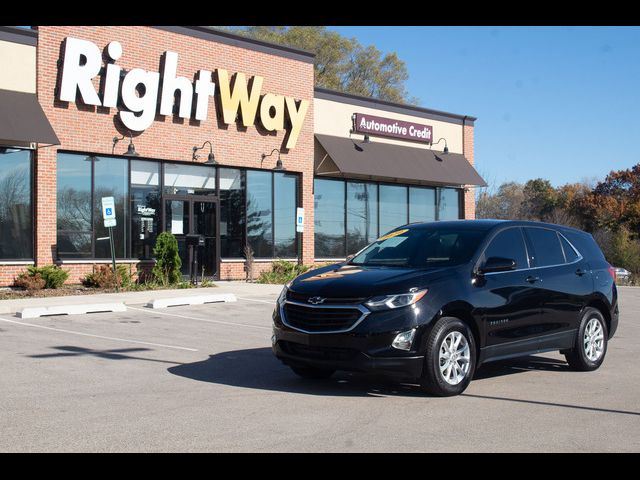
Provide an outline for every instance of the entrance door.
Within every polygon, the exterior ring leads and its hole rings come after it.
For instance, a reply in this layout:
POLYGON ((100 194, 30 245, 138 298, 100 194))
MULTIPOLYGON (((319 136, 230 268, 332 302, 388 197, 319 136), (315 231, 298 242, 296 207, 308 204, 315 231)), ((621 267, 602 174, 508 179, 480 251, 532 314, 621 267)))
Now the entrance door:
POLYGON ((165 196, 164 205, 164 230, 173 234, 177 239, 179 255, 182 261, 181 273, 184 277, 191 278, 197 274, 198 278, 207 277, 217 277, 217 265, 218 267, 216 244, 217 228, 216 209, 217 205, 215 201, 207 199, 194 199, 187 197, 181 197, 165 196), (189 245, 188 234, 202 235, 204 239, 204 246, 189 245), (197 255, 197 265, 194 261, 194 255, 197 255))

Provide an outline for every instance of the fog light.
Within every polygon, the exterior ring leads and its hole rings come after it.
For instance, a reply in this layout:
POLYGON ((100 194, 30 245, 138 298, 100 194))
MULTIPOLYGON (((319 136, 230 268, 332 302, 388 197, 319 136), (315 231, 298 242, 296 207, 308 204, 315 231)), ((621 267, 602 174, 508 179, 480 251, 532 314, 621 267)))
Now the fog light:
POLYGON ((411 347, 415 334, 416 330, 414 329, 399 333, 395 338, 392 343, 392 347, 402 350, 409 351, 411 347))

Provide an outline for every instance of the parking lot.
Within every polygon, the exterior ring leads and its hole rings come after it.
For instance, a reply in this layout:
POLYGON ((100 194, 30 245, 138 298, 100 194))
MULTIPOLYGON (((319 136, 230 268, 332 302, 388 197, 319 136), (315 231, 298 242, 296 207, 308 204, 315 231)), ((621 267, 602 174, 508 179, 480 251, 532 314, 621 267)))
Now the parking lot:
POLYGON ((432 398, 410 385, 402 385, 377 377, 339 373, 329 380, 311 381, 300 379, 273 357, 270 350, 271 314, 276 294, 241 295, 238 302, 154 310, 132 305, 125 313, 102 313, 23 320, 11 315, 0 315, 0 451, 292 451, 296 452, 369 451, 411 452, 432 451, 640 451, 640 288, 620 287, 621 314, 619 331, 609 346, 606 361, 598 371, 587 373, 569 372, 563 357, 555 353, 483 366, 463 396, 452 398, 432 398))

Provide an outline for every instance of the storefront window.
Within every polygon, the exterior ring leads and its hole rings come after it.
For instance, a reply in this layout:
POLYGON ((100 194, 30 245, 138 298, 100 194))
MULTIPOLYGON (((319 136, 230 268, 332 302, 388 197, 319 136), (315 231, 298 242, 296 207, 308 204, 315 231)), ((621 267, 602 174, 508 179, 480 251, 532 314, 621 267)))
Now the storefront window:
POLYGON ((249 244, 253 250, 254 257, 259 258, 269 258, 273 256, 272 205, 272 173, 261 171, 246 171, 247 183, 247 204, 246 208, 247 222, 247 239, 249 244))
POLYGON ((378 235, 378 219, 377 210, 378 206, 377 189, 377 185, 373 183, 364 183, 348 182, 347 185, 347 255, 353 254, 376 239, 378 235))
POLYGON ((109 231, 104 225, 102 214, 102 197, 113 197, 115 202, 115 209, 117 225, 112 228, 115 254, 119 259, 128 257, 127 238, 127 231, 129 227, 129 214, 127 205, 129 180, 128 175, 128 159, 109 157, 97 157, 94 163, 94 235, 95 249, 94 258, 111 258, 110 242, 104 238, 109 237, 109 231))
POLYGON ((435 221, 436 217, 436 192, 434 188, 413 187, 409 187, 409 222, 426 222, 435 221))
POLYGON ((407 201, 407 187, 403 186, 387 185, 380 185, 379 191, 380 201, 380 230, 380 234, 384 234, 393 229, 408 222, 407 201))
POLYGON ((445 188, 437 189, 439 194, 438 209, 438 220, 452 220, 459 219, 460 215, 459 209, 460 189, 445 188))
POLYGON ((33 258, 33 248, 32 209, 31 152, 27 150, 0 148, 0 260, 20 260, 33 258))
POLYGON ((158 232, 161 212, 160 193, 160 163, 151 161, 131 160, 131 224, 132 258, 148 259, 152 258, 153 249, 158 232))
POLYGON ((314 204, 315 258, 345 257, 345 181, 316 179, 314 185, 314 204))
POLYGON ((297 175, 276 172, 274 175, 274 237, 275 257, 284 258, 292 258, 296 256, 296 232, 295 225, 297 185, 297 175))
POLYGON ((164 191, 166 194, 181 195, 211 195, 215 194, 215 167, 206 165, 191 165, 168 163, 164 163, 164 191))
POLYGON ((245 184, 243 171, 236 169, 221 168, 219 173, 220 197, 220 222, 219 226, 220 232, 221 257, 225 258, 240 258, 243 256, 245 219, 245 184))
POLYGON ((96 157, 63 153, 59 153, 57 159, 57 247, 59 258, 73 258, 92 257, 92 237, 93 233, 92 206, 92 166, 96 157))

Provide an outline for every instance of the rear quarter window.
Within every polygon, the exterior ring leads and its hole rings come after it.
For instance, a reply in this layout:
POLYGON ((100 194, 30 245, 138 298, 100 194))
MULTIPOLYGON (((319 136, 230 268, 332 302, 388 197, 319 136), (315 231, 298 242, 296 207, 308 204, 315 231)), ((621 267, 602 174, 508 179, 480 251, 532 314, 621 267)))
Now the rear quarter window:
POLYGON ((576 248, 579 252, 587 261, 591 260, 606 261, 605 256, 593 237, 589 233, 570 230, 563 230, 562 233, 576 248))
POLYGON ((540 267, 564 264, 565 260, 559 237, 556 231, 551 229, 531 227, 525 227, 525 231, 533 250, 531 256, 536 267, 540 267))

